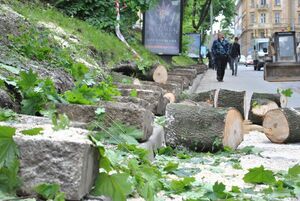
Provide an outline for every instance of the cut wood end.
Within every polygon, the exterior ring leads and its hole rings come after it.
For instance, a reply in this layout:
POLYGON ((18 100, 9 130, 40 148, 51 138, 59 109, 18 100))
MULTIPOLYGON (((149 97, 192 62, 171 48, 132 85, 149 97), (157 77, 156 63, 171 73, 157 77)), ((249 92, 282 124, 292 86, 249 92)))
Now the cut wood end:
POLYGON ((226 146, 233 148, 231 149, 236 149, 240 144, 243 140, 243 118, 241 114, 238 110, 234 109, 229 109, 228 113, 225 120, 225 124, 223 141, 223 145, 226 146))
POLYGON ((164 97, 168 99, 170 103, 175 103, 176 99, 175 95, 172 93, 167 93, 163 95, 165 96, 164 97))
POLYGON ((288 107, 287 106, 288 98, 286 96, 282 95, 280 97, 280 103, 282 108, 288 107))
POLYGON ((279 108, 278 107, 278 105, 273 101, 268 101, 267 103, 263 105, 259 105, 252 108, 252 113, 256 115, 261 117, 265 116, 266 113, 271 110, 279 108))
POLYGON ((133 84, 136 85, 141 85, 141 83, 139 79, 136 78, 133 80, 133 84))
POLYGON ((285 115, 281 109, 277 109, 275 110, 269 111, 265 116, 263 123, 263 127, 265 128, 265 133, 268 138, 274 143, 284 143, 285 141, 289 136, 290 131, 289 128, 289 124, 287 119, 285 116, 285 115))
POLYGON ((156 83, 165 84, 166 84, 166 83, 168 79, 168 73, 166 68, 162 65, 158 65, 155 69, 153 73, 153 79, 156 83))

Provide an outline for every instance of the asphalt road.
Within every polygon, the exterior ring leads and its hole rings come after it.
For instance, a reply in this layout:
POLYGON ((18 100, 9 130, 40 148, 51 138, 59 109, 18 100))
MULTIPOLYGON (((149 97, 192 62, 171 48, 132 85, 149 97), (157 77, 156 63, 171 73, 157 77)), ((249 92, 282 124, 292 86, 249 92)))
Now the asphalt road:
POLYGON ((263 76, 263 70, 259 71, 254 71, 253 66, 248 66, 240 65, 239 67, 237 76, 231 76, 231 70, 227 69, 224 78, 224 82, 218 82, 216 79, 216 71, 209 69, 197 84, 197 86, 194 86, 196 92, 206 91, 212 89, 219 89, 219 88, 231 90, 243 91, 247 91, 247 100, 250 101, 250 98, 253 92, 268 93, 277 93, 277 88, 286 89, 290 88, 294 91, 292 97, 288 99, 288 107, 300 107, 300 82, 270 82, 264 81, 263 76))

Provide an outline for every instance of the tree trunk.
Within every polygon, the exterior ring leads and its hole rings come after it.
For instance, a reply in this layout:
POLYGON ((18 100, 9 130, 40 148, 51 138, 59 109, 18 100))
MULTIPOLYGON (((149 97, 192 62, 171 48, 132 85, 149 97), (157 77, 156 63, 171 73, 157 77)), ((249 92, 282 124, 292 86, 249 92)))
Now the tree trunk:
POLYGON ((232 107, 236 108, 244 117, 245 98, 246 94, 246 92, 244 91, 240 91, 242 92, 228 90, 222 89, 220 89, 220 90, 216 92, 215 107, 232 107))
POLYGON ((195 79, 197 75, 195 71, 194 72, 188 71, 180 71, 176 70, 178 71, 169 71, 168 74, 169 75, 171 76, 172 75, 178 76, 185 77, 189 80, 190 80, 192 84, 193 79, 195 79))
POLYGON ((174 96, 178 96, 183 91, 183 87, 182 84, 178 83, 174 84, 176 83, 171 83, 161 84, 153 82, 147 81, 141 81, 141 84, 150 85, 154 85, 160 87, 167 93, 172 93, 176 95, 174 96))
POLYGON ((236 149, 243 139, 243 119, 239 111, 233 108, 218 108, 208 107, 206 103, 194 106, 183 104, 168 104, 166 112, 166 144, 172 147, 185 147, 194 151, 216 151, 226 146, 236 149))
POLYGON ((277 107, 281 107, 280 94, 276 94, 264 93, 253 93, 252 96, 251 100, 252 99, 267 99, 271 101, 273 101, 279 106, 277 107))
POLYGON ((151 68, 146 74, 143 74, 141 70, 139 70, 137 65, 133 63, 127 63, 125 64, 121 64, 112 69, 112 71, 121 73, 125 75, 130 76, 134 75, 144 80, 153 81, 159 83, 165 84, 167 81, 168 77, 168 73, 166 68, 162 65, 156 65, 151 68))
POLYGON ((214 105, 214 101, 215 95, 216 90, 209 90, 211 91, 207 91, 193 94, 187 95, 183 94, 177 101, 178 102, 182 101, 186 99, 196 102, 204 102, 208 103, 212 105, 214 105))
POLYGON ((250 107, 248 119, 253 123, 258 125, 262 125, 263 121, 263 119, 266 113, 271 110, 279 108, 278 107, 278 106, 274 101, 267 99, 252 98, 250 105, 250 107))
POLYGON ((266 136, 274 143, 293 143, 300 142, 300 112, 292 108, 280 108, 278 109, 272 110, 268 112, 265 116, 263 123, 263 128, 264 126, 266 136))
POLYGON ((191 84, 192 86, 192 82, 194 81, 188 79, 188 78, 184 76, 172 75, 168 75, 168 81, 166 82, 171 83, 177 83, 182 84, 183 88, 183 89, 187 89, 191 84))

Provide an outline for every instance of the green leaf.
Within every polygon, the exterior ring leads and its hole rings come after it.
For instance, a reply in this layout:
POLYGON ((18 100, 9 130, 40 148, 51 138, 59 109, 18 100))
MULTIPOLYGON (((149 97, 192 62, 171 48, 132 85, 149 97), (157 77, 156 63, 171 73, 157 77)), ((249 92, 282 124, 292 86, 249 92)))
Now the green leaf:
POLYGON ((300 165, 298 164, 296 164, 296 165, 290 168, 289 167, 288 174, 290 176, 295 177, 299 175, 300 175, 300 165))
POLYGON ((138 95, 138 93, 136 89, 132 89, 130 93, 130 96, 133 97, 137 97, 138 95))
POLYGON ((170 189, 176 194, 179 194, 190 189, 192 185, 191 185, 195 180, 195 178, 193 177, 186 177, 182 180, 172 180, 170 185, 170 189))
POLYGON ((17 147, 14 141, 13 140, 13 135, 15 135, 16 129, 12 127, 4 126, 0 126, 0 168, 3 167, 7 167, 9 168, 13 166, 15 161, 16 159, 17 161, 17 157, 19 154, 17 147))
POLYGON ((254 168, 248 170, 250 171, 245 175, 243 179, 246 183, 263 184, 272 184, 276 182, 276 180, 272 171, 268 170, 265 170, 263 166, 262 166, 254 168))
POLYGON ((41 184, 40 184, 34 187, 34 191, 43 198, 47 200, 50 199, 52 200, 56 198, 57 197, 57 201, 61 201, 64 195, 63 193, 60 193, 60 186, 58 184, 54 184, 45 183, 41 184), (56 196, 58 195, 58 197, 56 196))
POLYGON ((16 189, 20 186, 21 182, 21 181, 18 175, 19 167, 19 163, 18 159, 14 159, 10 165, 10 167, 1 167, 0 170, 0 189, 5 193, 10 193, 10 194, 14 193, 16 189))
POLYGON ((32 136, 41 134, 41 132, 45 129, 41 128, 34 128, 32 129, 26 130, 22 130, 21 133, 25 135, 29 135, 32 136))
POLYGON ((16 115, 16 113, 9 109, 0 108, 0 121, 5 121, 14 119, 16 115))
POLYGON ((52 129, 55 131, 62 130, 68 128, 70 124, 70 121, 67 115, 65 114, 58 114, 58 119, 56 114, 53 114, 52 118, 52 122, 53 126, 52 129))
POLYGON ((241 193, 241 191, 239 187, 237 186, 232 186, 231 192, 236 193, 241 193))
POLYGON ((94 195, 98 196, 103 195, 111 197, 113 201, 126 201, 127 196, 131 193, 133 189, 133 185, 129 180, 129 175, 125 173, 118 173, 110 175, 107 175, 109 174, 101 172, 98 176, 95 183, 95 186, 91 193, 94 195))
POLYGON ((96 115, 100 115, 105 114, 105 108, 97 108, 95 112, 96 115))
POLYGON ((178 163, 168 162, 168 163, 164 168, 163 170, 169 173, 172 172, 177 169, 179 164, 178 163))
POLYGON ((164 147, 158 150, 158 154, 161 155, 172 156, 173 155, 175 151, 169 146, 165 146, 167 147, 164 147))
POLYGON ((283 90, 280 91, 281 94, 287 97, 291 97, 293 93, 292 89, 290 88, 283 90))
POLYGON ((28 69, 30 70, 27 72, 25 71, 21 71, 20 74, 20 80, 18 81, 18 85, 21 89, 25 91, 26 90, 34 87, 35 85, 36 87, 36 83, 38 79, 38 77, 37 73, 34 73, 32 69, 28 69))

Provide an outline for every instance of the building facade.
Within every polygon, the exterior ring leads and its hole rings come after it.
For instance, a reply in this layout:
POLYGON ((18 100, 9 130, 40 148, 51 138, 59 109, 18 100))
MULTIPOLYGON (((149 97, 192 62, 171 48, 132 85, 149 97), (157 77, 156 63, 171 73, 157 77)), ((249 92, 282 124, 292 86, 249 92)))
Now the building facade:
POLYGON ((296 31, 297 41, 300 41, 300 0, 237 0, 236 7, 236 11, 237 15, 235 19, 235 35, 239 36, 241 45, 241 51, 244 56, 250 55, 253 49, 252 44, 253 39, 260 38, 267 38, 271 37, 273 33, 281 31, 288 31, 292 30, 296 31))

